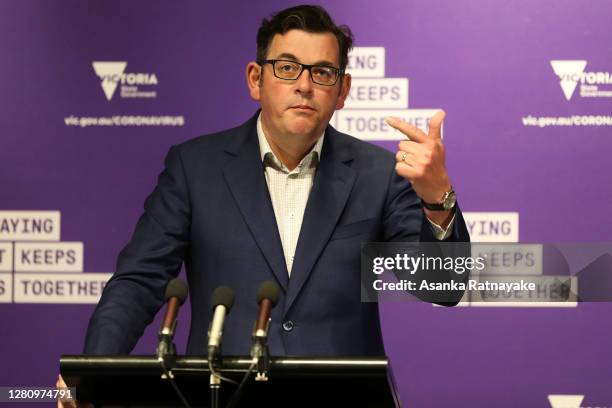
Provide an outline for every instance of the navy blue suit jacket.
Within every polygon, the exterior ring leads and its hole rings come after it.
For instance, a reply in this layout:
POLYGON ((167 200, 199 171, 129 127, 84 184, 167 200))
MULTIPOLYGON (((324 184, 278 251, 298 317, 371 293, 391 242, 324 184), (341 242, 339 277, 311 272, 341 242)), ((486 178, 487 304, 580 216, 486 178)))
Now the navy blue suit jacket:
MULTIPOLYGON (((304 215, 290 280, 288 274, 259 151, 255 116, 240 127, 200 137, 171 148, 155 189, 145 202, 145 211, 139 220, 132 239, 120 254, 116 272, 106 286, 88 327, 85 348, 87 354, 128 354, 161 307, 166 283, 178 274, 184 261, 187 270, 192 315, 187 354, 205 354, 208 324, 211 318, 210 295, 217 286, 226 285, 236 290, 236 303, 225 321, 223 344, 224 355, 245 355, 249 353, 251 332, 257 312, 256 292, 262 281, 275 280, 282 289, 280 301, 272 313, 269 340, 271 355, 363 356, 384 354, 377 304, 360 302, 360 250, 362 241, 435 241, 431 227, 425 219, 419 200, 409 182, 395 174, 395 156, 390 152, 327 127, 319 164, 304 215), (283 329, 283 322, 293 323, 292 330, 283 329)), ((449 241, 469 241, 469 236, 459 209, 449 241)))

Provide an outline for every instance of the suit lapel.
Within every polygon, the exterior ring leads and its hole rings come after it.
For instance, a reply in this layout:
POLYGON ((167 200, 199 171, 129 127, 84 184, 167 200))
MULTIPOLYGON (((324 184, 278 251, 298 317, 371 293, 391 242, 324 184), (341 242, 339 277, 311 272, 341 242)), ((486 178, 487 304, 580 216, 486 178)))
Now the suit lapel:
POLYGON ((349 165, 353 158, 353 152, 349 144, 342 140, 335 130, 328 126, 321 154, 321 159, 316 172, 315 178, 305 211, 293 264, 291 276, 289 282, 284 312, 288 311, 295 300, 327 243, 333 231, 344 208, 356 178, 356 172, 349 165))
POLYGON ((258 113, 238 131, 243 133, 226 148, 226 152, 232 156, 223 169, 225 179, 248 227, 283 290, 287 291, 288 281, 288 274, 274 213, 265 178, 262 162, 260 158, 256 127, 258 113))

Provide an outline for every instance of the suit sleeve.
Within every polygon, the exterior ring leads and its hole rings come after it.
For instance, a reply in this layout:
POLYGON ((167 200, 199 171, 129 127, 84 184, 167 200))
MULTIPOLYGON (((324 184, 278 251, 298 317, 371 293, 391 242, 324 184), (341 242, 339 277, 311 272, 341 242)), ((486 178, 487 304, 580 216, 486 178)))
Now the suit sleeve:
MULTIPOLYGON (((427 220, 422 209, 420 200, 409 182, 397 174, 393 167, 390 179, 383 223, 384 229, 384 239, 388 242, 416 241, 427 242, 437 242, 434 229, 427 220)), ((455 209, 455 218, 449 236, 443 240, 446 242, 470 242, 469 233, 458 204, 455 209)))
POLYGON ((145 202, 144 213, 140 218, 130 241, 119 255, 115 272, 105 287, 100 300, 90 320, 86 336, 84 350, 84 354, 127 354, 133 349, 144 330, 164 304, 164 295, 167 282, 178 274, 186 254, 189 240, 191 212, 188 187, 179 150, 172 146, 165 160, 165 169, 159 176, 157 185, 145 202))
MULTIPOLYGON (((448 237, 441 241, 436 238, 434 229, 426 218, 419 198, 409 182, 397 174, 393 168, 389 184, 388 195, 383 222, 384 230, 384 237, 386 242, 420 242, 418 252, 428 256, 444 258, 449 257, 455 258, 470 256, 469 233, 458 204, 455 208, 455 216, 453 225, 448 237)), ((418 271, 409 278, 414 281, 425 279, 431 282, 445 282, 451 279, 462 282, 466 282, 470 272, 461 274, 442 270, 440 271, 418 271)), ((463 291, 445 291, 426 293, 422 292, 414 293, 419 298, 425 301, 445 306, 453 306, 457 304, 463 295, 463 291)), ((406 248, 416 248, 409 244, 406 248)))

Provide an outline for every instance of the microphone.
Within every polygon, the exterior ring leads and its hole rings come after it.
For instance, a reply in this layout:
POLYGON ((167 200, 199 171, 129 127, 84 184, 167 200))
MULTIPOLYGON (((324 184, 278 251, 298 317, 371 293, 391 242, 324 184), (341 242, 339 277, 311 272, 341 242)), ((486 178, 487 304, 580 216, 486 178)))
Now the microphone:
POLYGON ((233 305, 235 297, 233 289, 226 286, 220 286, 215 289, 212 295, 211 301, 211 305, 213 309, 213 317, 210 325, 208 334, 209 338, 208 343, 208 363, 210 374, 210 379, 209 384, 211 392, 211 408, 217 408, 219 405, 219 391, 221 383, 221 379, 226 379, 216 372, 213 362, 218 355, 222 336, 222 333, 225 317, 230 311, 233 305))
POLYGON ((253 333, 253 344, 251 350, 251 356, 256 360, 257 370, 256 381, 268 381, 267 373, 269 365, 269 352, 266 344, 270 320, 271 310, 278 302, 280 294, 280 289, 277 284, 271 281, 267 281, 262 283, 257 292, 257 301, 259 305, 259 311, 253 333))
POLYGON ((264 345, 268 334, 269 323, 271 310, 277 303, 280 295, 280 289, 277 284, 271 281, 266 281, 261 284, 257 293, 257 302, 259 305, 259 311, 253 333, 253 339, 255 342, 253 352, 258 342, 260 345, 264 345))
POLYGON ((215 289, 212 295, 211 304, 213 311, 213 318, 209 329, 208 352, 208 359, 209 361, 214 359, 218 353, 222 337, 222 331, 225 317, 230 311, 233 305, 235 297, 233 289, 226 286, 220 286, 215 289))
POLYGON ((185 282, 178 278, 170 280, 166 288, 165 297, 167 304, 166 312, 164 316, 159 334, 159 343, 157 349, 157 353, 158 359, 165 361, 165 357, 169 354, 174 354, 176 353, 174 345, 172 341, 177 320, 176 320, 180 306, 185 302, 188 294, 188 288, 185 282))
POLYGON ((266 281, 260 285, 257 294, 257 302, 260 306, 257 320, 256 322, 253 336, 258 339, 266 339, 268 332, 268 327, 270 318, 271 310, 277 303, 280 295, 280 289, 277 284, 271 281, 266 281))

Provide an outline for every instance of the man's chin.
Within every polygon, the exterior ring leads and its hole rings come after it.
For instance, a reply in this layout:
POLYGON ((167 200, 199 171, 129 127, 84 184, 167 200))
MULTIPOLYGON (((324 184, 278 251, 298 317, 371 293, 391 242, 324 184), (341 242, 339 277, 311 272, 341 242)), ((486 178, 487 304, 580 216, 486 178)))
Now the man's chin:
POLYGON ((308 138, 308 139, 313 138, 313 137, 318 138, 319 135, 315 135, 315 130, 316 129, 311 126, 309 127, 293 127, 289 129, 289 133, 293 136, 295 137, 308 138))
POLYGON ((292 122, 288 127, 288 131, 292 134, 298 136, 310 137, 315 132, 317 128, 316 123, 312 120, 304 120, 301 118, 296 118, 292 122))

